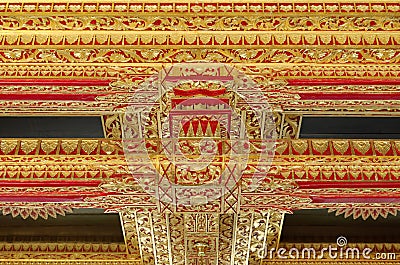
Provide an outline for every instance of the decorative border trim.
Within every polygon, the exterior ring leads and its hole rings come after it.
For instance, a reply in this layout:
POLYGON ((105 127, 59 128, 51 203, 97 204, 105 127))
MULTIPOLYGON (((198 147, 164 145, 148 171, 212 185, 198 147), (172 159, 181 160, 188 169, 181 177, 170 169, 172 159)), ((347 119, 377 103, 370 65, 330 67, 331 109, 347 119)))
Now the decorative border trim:
POLYGON ((288 1, 255 2, 251 1, 221 1, 217 3, 211 2, 200 3, 194 0, 188 1, 176 1, 167 3, 158 1, 145 1, 141 3, 134 3, 123 1, 94 0, 86 3, 81 0, 75 1, 72 3, 67 2, 45 3, 34 1, 27 1, 24 3, 9 0, 8 2, 0 5, 0 12, 22 14, 29 14, 33 12, 54 13, 59 14, 66 13, 87 14, 100 13, 104 14, 115 13, 121 14, 128 13, 159 14, 170 14, 172 13, 185 14, 232 14, 236 15, 245 13, 252 14, 268 13, 269 15, 280 14, 329 13, 341 13, 346 14, 357 13, 387 13, 396 14, 400 9, 399 4, 395 1, 388 1, 384 2, 376 1, 370 1, 370 4, 364 2, 354 1, 321 1, 318 3, 311 3, 307 1, 304 3, 299 3, 288 1))
POLYGON ((295 31, 291 32, 279 31, 114 31, 57 31, 53 30, 31 31, 20 30, 18 31, 2 31, 0 34, 0 43, 3 49, 10 48, 26 47, 31 49, 38 48, 54 48, 58 47, 75 49, 86 47, 124 47, 125 49, 137 47, 144 48, 163 48, 168 45, 168 49, 185 48, 194 48, 198 49, 213 48, 217 45, 232 48, 254 47, 255 48, 291 48, 307 46, 310 47, 319 47, 321 46, 339 48, 347 48, 350 44, 352 48, 392 48, 400 46, 400 33, 396 31, 389 32, 380 32, 358 31, 350 32, 328 31, 295 31))

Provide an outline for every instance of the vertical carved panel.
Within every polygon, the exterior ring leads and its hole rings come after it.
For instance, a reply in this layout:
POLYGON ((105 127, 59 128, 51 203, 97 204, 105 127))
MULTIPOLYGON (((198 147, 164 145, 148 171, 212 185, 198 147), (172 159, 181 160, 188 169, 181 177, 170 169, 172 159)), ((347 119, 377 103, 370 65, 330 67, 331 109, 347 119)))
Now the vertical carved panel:
POLYGON ((274 121, 275 123, 275 127, 277 131, 277 134, 279 138, 281 137, 281 133, 283 117, 283 113, 282 112, 274 111, 273 114, 274 121))
POLYGON ((102 116, 103 128, 105 134, 105 138, 112 139, 122 139, 122 121, 121 114, 117 113, 116 114, 104 115, 102 116))
POLYGON ((232 249, 232 243, 234 224, 235 215, 231 214, 221 214, 219 217, 219 245, 218 264, 221 265, 230 265, 231 263, 232 249))
POLYGON ((185 219, 183 214, 170 214, 169 217, 169 232, 172 264, 175 265, 185 265, 186 256, 185 255, 185 232, 184 228, 185 224, 185 219))
POLYGON ((189 214, 185 214, 185 227, 186 249, 187 264, 194 264, 198 265, 202 264, 204 265, 208 264, 212 265, 217 264, 218 256, 219 243, 218 239, 219 235, 218 233, 219 229, 219 215, 214 213, 215 214, 207 213, 193 213, 189 214))
POLYGON ((140 210, 127 208, 121 212, 122 222, 124 227, 125 237, 129 255, 133 255, 139 252, 142 260, 144 264, 165 265, 171 265, 169 251, 169 239, 167 227, 167 220, 168 216, 163 215, 147 210, 140 210))
POLYGON ((279 243, 280 238, 282 230, 284 217, 285 213, 280 211, 268 211, 269 217, 267 229, 267 234, 266 249, 270 249, 269 250, 273 248, 278 249, 279 243))
POLYGON ((155 249, 156 261, 156 265, 172 265, 171 262, 169 252, 170 254, 170 249, 169 236, 167 226, 167 220, 170 215, 160 214, 156 212, 151 212, 152 220, 152 228, 154 244, 155 249))
POLYGON ((302 114, 295 114, 275 111, 273 114, 275 125, 276 131, 277 129, 277 134, 280 139, 284 138, 297 139, 299 136, 301 126, 302 118, 302 114))
POLYGON ((283 223, 284 213, 277 211, 271 210, 266 212, 258 212, 242 213, 236 216, 233 231, 233 240, 234 244, 232 247, 232 258, 233 264, 241 265, 256 264, 260 264, 261 260, 264 256, 263 254, 272 248, 277 248, 279 244, 279 240, 283 223))
POLYGON ((261 264, 261 259, 268 259, 271 249, 275 253, 278 248, 283 224, 284 216, 284 212, 272 210, 260 214, 262 217, 257 219, 254 223, 254 227, 252 240, 252 244, 250 250, 250 260, 249 264, 261 264))
POLYGON ((157 258, 155 250, 154 237, 151 212, 147 211, 142 211, 144 212, 139 212, 135 213, 136 215, 139 244, 141 250, 141 254, 142 258, 144 264, 153 264, 157 265, 157 258))
POLYGON ((127 248, 128 256, 130 258, 134 256, 136 257, 141 256, 138 239, 137 220, 136 213, 134 209, 124 209, 124 210, 120 212, 120 216, 123 228, 125 240, 127 248))
POLYGON ((293 139, 298 138, 300 131, 301 124, 302 120, 302 115, 298 114, 288 114, 284 113, 282 119, 281 129, 280 131, 279 138, 289 138, 293 139))
POLYGON ((232 248, 232 254, 233 264, 242 265, 247 265, 249 256, 248 257, 251 239, 254 218, 255 213, 241 213, 236 215, 234 225, 233 238, 234 244, 232 248))

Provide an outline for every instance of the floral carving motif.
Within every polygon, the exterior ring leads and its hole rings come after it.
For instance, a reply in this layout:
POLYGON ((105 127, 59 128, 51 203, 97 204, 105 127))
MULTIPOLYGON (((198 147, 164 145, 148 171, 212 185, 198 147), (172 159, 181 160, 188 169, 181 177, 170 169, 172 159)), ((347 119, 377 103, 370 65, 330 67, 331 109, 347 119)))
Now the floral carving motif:
POLYGON ((4 206, 0 208, 3 215, 7 215, 11 214, 11 216, 15 218, 15 217, 20 216, 24 219, 26 219, 29 217, 35 220, 40 217, 46 220, 50 217, 57 218, 57 215, 65 216, 67 214, 73 212, 72 208, 67 205, 54 205, 41 204, 37 205, 15 206, 8 206, 10 207, 4 206))
POLYGON ((355 219, 360 218, 360 217, 364 220, 371 218, 375 220, 379 218, 380 217, 387 218, 389 214, 390 215, 396 216, 398 211, 398 209, 397 208, 385 207, 365 208, 361 207, 359 208, 356 207, 352 208, 332 208, 328 209, 328 212, 334 212, 336 216, 343 215, 343 213, 345 218, 352 217, 355 219))

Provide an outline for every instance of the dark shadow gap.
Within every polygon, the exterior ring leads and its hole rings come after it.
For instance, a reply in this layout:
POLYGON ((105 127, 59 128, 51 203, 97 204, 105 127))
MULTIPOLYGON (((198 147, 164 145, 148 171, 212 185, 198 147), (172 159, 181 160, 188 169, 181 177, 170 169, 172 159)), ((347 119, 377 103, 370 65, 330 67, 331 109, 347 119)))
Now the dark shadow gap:
POLYGON ((124 243, 124 239, 120 219, 118 214, 105 214, 103 209, 74 209, 73 213, 69 213, 64 216, 60 215, 55 218, 49 216, 47 220, 39 217, 36 221, 29 217, 26 220, 19 216, 13 217, 10 215, 3 216, 0 212, 0 241, 5 242, 76 242, 99 243, 124 243))
POLYGON ((0 138, 104 138, 101 116, 60 116, 42 117, 30 116, 28 117, 0 117, 0 138))
POLYGON ((351 216, 345 219, 343 215, 335 216, 335 213, 328 213, 328 209, 319 209, 315 210, 300 210, 296 211, 292 214, 286 214, 281 237, 281 243, 335 243, 338 237, 342 236, 346 237, 349 243, 400 243, 400 216, 393 216, 389 214, 387 218, 380 217, 376 220, 369 218, 364 221, 361 217, 355 219, 351 216))
POLYGON ((302 122, 299 138, 323 138, 346 139, 400 139, 400 117, 322 117, 310 117, 304 116, 302 122))

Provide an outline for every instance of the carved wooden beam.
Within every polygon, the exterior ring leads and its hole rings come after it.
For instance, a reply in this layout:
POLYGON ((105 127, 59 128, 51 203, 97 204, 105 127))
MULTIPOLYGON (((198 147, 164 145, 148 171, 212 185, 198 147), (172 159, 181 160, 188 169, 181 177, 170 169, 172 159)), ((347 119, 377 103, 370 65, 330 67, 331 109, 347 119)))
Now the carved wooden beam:
POLYGON ((256 256, 266 249, 277 248, 283 222, 284 213, 277 211, 268 211, 252 213, 232 214, 199 213, 171 214, 160 215, 154 212, 145 212, 135 209, 126 208, 121 211, 128 249, 135 256, 139 251, 144 264, 163 264, 167 265, 184 264, 251 264, 260 263, 262 257, 256 256))

